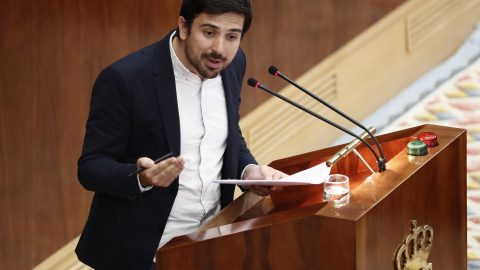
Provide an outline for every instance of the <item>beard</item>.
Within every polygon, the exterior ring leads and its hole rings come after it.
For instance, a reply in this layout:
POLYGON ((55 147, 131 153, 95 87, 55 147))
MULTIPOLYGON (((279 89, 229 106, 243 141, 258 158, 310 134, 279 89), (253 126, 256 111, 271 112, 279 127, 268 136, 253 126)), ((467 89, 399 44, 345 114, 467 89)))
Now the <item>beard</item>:
POLYGON ((206 78, 214 78, 230 63, 227 63, 227 58, 221 54, 217 54, 213 52, 209 53, 202 53, 199 55, 195 50, 190 38, 187 38, 186 42, 185 51, 186 57, 190 64, 194 67, 201 77, 206 78), (207 66, 204 59, 209 58, 222 61, 222 65, 218 68, 214 68, 207 66))

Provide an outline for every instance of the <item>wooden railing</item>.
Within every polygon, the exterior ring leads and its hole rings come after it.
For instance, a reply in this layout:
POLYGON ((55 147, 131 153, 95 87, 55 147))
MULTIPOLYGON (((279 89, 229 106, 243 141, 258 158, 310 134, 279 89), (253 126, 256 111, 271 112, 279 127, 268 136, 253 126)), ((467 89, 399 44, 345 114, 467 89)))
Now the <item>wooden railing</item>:
POLYGON ((79 261, 74 251, 80 237, 77 237, 70 242, 52 255, 40 264, 36 266, 33 270, 62 270, 66 269, 73 270, 82 270, 93 269, 79 261))

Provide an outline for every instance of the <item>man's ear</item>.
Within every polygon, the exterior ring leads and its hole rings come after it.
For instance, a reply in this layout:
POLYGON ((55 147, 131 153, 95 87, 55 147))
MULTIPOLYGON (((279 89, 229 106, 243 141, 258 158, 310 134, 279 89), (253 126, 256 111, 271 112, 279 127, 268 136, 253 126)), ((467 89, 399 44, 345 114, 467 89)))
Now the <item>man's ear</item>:
POLYGON ((186 39, 188 35, 188 27, 187 22, 183 16, 180 16, 178 19, 178 23, 179 35, 181 40, 186 40, 186 39))

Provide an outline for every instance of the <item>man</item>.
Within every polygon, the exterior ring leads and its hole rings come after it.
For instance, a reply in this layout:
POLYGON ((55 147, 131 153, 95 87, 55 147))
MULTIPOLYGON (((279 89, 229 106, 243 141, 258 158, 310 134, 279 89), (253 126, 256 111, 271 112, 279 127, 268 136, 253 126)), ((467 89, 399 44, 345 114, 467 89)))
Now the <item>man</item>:
MULTIPOLYGON (((153 262, 156 250, 174 237, 192 232, 233 200, 234 186, 211 183, 215 179, 279 179, 286 175, 265 165, 258 165, 248 149, 239 129, 240 92, 245 72, 246 60, 243 51, 239 48, 240 40, 251 25, 251 2, 247 0, 185 0, 182 4, 177 30, 173 31, 160 41, 117 61, 101 72, 93 87, 90 111, 82 154, 78 163, 78 177, 81 184, 87 189, 95 192, 88 220, 76 249, 80 261, 96 269, 144 269, 155 268, 153 262), (175 156, 155 165, 152 160, 172 151, 175 156), (129 176, 131 172, 141 167, 148 168, 137 175, 129 176)), ((249 186, 249 190, 264 197, 275 189, 265 186, 249 186)))

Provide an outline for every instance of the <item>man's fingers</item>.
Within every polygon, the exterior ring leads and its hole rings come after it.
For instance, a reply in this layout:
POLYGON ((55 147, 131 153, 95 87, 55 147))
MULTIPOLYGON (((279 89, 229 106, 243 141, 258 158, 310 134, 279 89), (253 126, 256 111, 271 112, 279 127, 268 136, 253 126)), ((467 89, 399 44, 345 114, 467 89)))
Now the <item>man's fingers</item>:
POLYGON ((138 159, 137 163, 137 167, 140 168, 142 167, 147 168, 153 167, 155 165, 153 160, 149 158, 145 157, 141 157, 143 158, 138 159))
MULTIPOLYGON (((243 179, 250 180, 256 179, 265 180, 278 180, 288 176, 288 175, 284 173, 266 165, 252 165, 254 166, 248 166, 243 179)), ((284 188, 280 186, 273 186, 253 185, 248 187, 249 190, 258 195, 262 196, 266 196, 275 191, 280 191, 284 188)))
POLYGON ((264 180, 272 180, 272 174, 273 169, 265 165, 260 165, 260 167, 259 167, 261 175, 263 175, 264 180))
POLYGON ((185 161, 183 157, 181 156, 179 156, 175 159, 177 159, 178 165, 179 165, 183 168, 185 164, 185 161))
POLYGON ((269 186, 257 185, 252 185, 248 187, 250 191, 257 195, 262 196, 268 196, 271 192, 270 188, 269 186))
POLYGON ((176 158, 172 157, 158 163, 152 165, 153 161, 147 158, 142 158, 137 161, 137 166, 139 165, 149 169, 139 174, 142 185, 146 184, 155 186, 166 187, 170 185, 178 176, 184 167, 185 161, 183 157, 180 156, 176 158))
POLYGON ((276 192, 281 191, 285 188, 282 186, 272 186, 270 190, 272 192, 276 192))
POLYGON ((153 185, 158 186, 164 187, 168 186, 176 179, 183 169, 185 161, 182 156, 178 158, 170 158, 158 164, 154 167, 146 171, 149 177, 151 177, 153 185))
POLYGON ((167 177, 175 179, 180 173, 183 169, 184 167, 183 163, 178 161, 179 160, 172 160, 166 167, 162 168, 162 169, 158 174, 159 177, 167 177))
POLYGON ((284 178, 288 176, 288 175, 280 171, 277 170, 276 169, 272 175, 272 180, 276 180, 284 178))
POLYGON ((288 176, 288 175, 282 172, 265 165, 260 165, 258 169, 260 173, 263 177, 261 177, 265 180, 277 180, 288 176))
POLYGON ((172 157, 160 162, 154 166, 150 167, 149 171, 149 175, 153 175, 151 176, 158 174, 163 171, 172 166, 176 166, 181 167, 183 168, 184 162, 183 157, 177 157, 179 158, 172 157))

